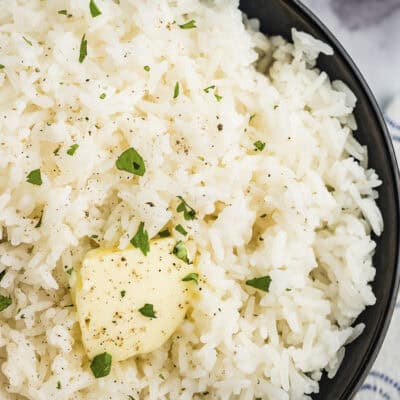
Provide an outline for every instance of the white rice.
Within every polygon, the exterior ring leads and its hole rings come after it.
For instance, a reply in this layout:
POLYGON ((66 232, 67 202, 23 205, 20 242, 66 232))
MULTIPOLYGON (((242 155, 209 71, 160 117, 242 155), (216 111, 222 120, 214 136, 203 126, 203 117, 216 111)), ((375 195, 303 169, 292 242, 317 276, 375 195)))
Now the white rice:
POLYGON ((384 227, 375 201, 380 180, 373 170, 367 169, 367 151, 351 135, 357 125, 352 112, 357 100, 343 82, 330 82, 329 77, 315 67, 318 53, 332 54, 331 48, 304 33, 293 31, 293 45, 278 37, 268 38, 259 33, 257 20, 244 21, 236 0, 158 0, 95 0, 103 15, 92 19, 87 0, 0 0, 0 80, 0 271, 6 271, 0 285, 0 294, 12 297, 12 305, 0 313, 0 398, 41 400, 104 399, 183 399, 305 399, 317 390, 323 369, 333 377, 344 355, 344 345, 361 334, 363 326, 351 326, 358 315, 376 300, 369 284, 376 273, 371 261, 375 246, 370 230, 379 235, 384 227), (78 269, 83 256, 93 245, 127 247, 141 220, 153 237, 171 220, 177 223, 176 196, 181 194, 196 211, 199 218, 185 225, 198 251, 196 262, 201 279, 198 295, 181 327, 160 350, 113 365, 110 376, 95 380, 83 349, 69 290, 70 278, 64 267, 78 269), (115 169, 117 155, 130 146, 138 150, 145 160, 147 172, 141 179, 115 169), (264 275, 272 277, 269 294, 245 286, 245 280, 264 275), (26 182, 27 173, 40 167, 43 183, 40 187, 26 182), (85 33, 89 52, 83 63, 78 62, 80 41, 85 33), (194 19, 195 29, 179 29, 179 25, 194 19), (266 142, 265 151, 254 151, 254 141, 266 142), (75 143, 80 145, 73 157, 65 152, 75 143), (172 99, 176 81, 180 86, 179 97, 172 99), (65 8, 72 17, 57 13, 65 8), (203 89, 213 85, 217 88, 206 93, 203 89), (42 225, 35 227, 43 210, 42 225))

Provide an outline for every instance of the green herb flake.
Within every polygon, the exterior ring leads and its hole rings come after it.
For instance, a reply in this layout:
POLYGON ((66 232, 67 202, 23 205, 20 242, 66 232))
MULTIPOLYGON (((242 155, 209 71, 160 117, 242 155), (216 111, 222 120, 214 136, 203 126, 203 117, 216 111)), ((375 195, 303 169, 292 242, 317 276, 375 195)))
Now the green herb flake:
POLYGON ((289 292, 293 290, 291 288, 287 288, 286 287, 285 291, 289 292))
POLYGON ((99 97, 100 99, 104 100, 106 97, 106 93, 102 93, 99 97))
POLYGON ((4 277, 6 273, 6 270, 3 270, 0 274, 0 283, 4 277))
POLYGON ((182 29, 192 29, 197 27, 196 25, 196 21, 193 19, 181 25, 178 26, 182 29))
POLYGON ((249 120, 249 124, 256 116, 256 114, 252 114, 251 116, 250 114, 249 120))
POLYGON ((95 3, 94 0, 90 0, 89 6, 91 15, 94 18, 102 14, 102 13, 95 3))
POLYGON ((95 378, 101 378, 106 376, 109 375, 110 371, 111 371, 112 357, 109 353, 105 352, 94 357, 90 365, 90 367, 95 378))
POLYGON ((0 70, 5 68, 6 67, 2 64, 0 64, 0 70))
POLYGON ((192 220, 196 219, 196 211, 190 206, 188 204, 181 196, 177 196, 181 201, 177 207, 176 211, 179 212, 183 212, 185 221, 186 220, 192 220))
POLYGON ((40 217, 36 225, 35 224, 35 228, 40 228, 42 223, 43 213, 43 209, 40 216, 40 217))
POLYGON ((24 40, 28 45, 33 46, 32 42, 29 40, 24 36, 23 37, 24 40))
POLYGON ((223 98, 223 97, 216 93, 214 95, 217 101, 220 102, 223 98))
POLYGON ((146 65, 143 67, 146 72, 149 72, 151 70, 150 66, 146 65))
POLYGON ((7 297, 0 295, 0 312, 6 309, 12 304, 12 300, 11 297, 7 297))
POLYGON ((165 380, 165 378, 161 372, 159 375, 159 377, 160 379, 165 380))
POLYGON ((126 290, 123 290, 120 292, 121 298, 125 297, 126 293, 126 290))
POLYGON ((255 278, 246 281, 246 285, 250 286, 263 291, 268 292, 269 292, 269 288, 272 280, 270 276, 264 276, 262 277, 255 278))
POLYGON ((153 309, 153 304, 150 304, 146 303, 143 307, 139 309, 139 311, 143 316, 151 318, 157 318, 155 314, 154 307, 153 309))
POLYGON ((70 276, 71 276, 74 270, 72 267, 68 269, 67 268, 66 273, 70 276))
POLYGON ((124 171, 129 172, 135 175, 143 176, 145 172, 145 166, 143 158, 140 155, 134 148, 129 148, 122 153, 117 159, 116 164, 117 169, 124 171))
POLYGON ((268 215, 265 213, 261 215, 260 218, 264 218, 268 215))
POLYGON ((158 233, 159 237, 163 238, 171 236, 171 235, 168 229, 161 231, 158 233))
POLYGON ((78 148, 79 148, 79 145, 78 144, 74 144, 70 146, 66 153, 70 156, 73 156, 78 148))
POLYGON ((98 239, 98 235, 94 234, 90 236, 92 239, 98 239))
POLYGON ((186 282, 190 281, 194 281, 197 285, 198 284, 198 280, 199 276, 198 273, 189 273, 189 274, 185 276, 182 280, 182 281, 186 282))
POLYGON ((148 232, 144 229, 144 222, 141 222, 137 231, 135 235, 131 240, 130 242, 135 248, 139 248, 146 257, 148 255, 147 254, 150 250, 149 240, 148 236, 148 232))
POLYGON ((259 140, 254 143, 255 151, 260 151, 260 152, 264 150, 266 146, 266 143, 259 140))
POLYGON ((205 159, 203 156, 198 156, 197 158, 201 161, 203 161, 204 163, 205 159))
POLYGON ((209 93, 211 89, 212 90, 215 89, 216 86, 214 85, 212 85, 208 87, 204 89, 203 89, 205 93, 209 93))
POLYGON ((184 236, 186 236, 187 235, 187 231, 185 230, 181 224, 178 224, 175 228, 175 230, 184 236))
POLYGON ((42 185, 42 182, 41 173, 40 169, 36 169, 32 171, 27 175, 26 180, 29 183, 36 185, 42 185))
POLYGON ((58 380, 56 388, 59 390, 62 388, 60 380, 59 382, 58 380))
POLYGON ((179 95, 180 89, 179 82, 176 82, 174 89, 174 92, 173 99, 176 99, 179 95))
POLYGON ((88 53, 87 52, 87 44, 86 35, 85 33, 82 37, 80 46, 79 61, 81 64, 84 61, 88 53))
POLYGON ((60 10, 57 12, 58 14, 67 16, 68 15, 68 11, 65 9, 61 10, 60 10))
POLYGON ((131 400, 135 400, 135 398, 133 396, 129 395, 128 394, 128 399, 131 400))
POLYGON ((179 259, 183 261, 187 264, 190 264, 188 257, 187 249, 182 241, 178 241, 180 242, 177 242, 173 249, 173 255, 174 255, 179 259))

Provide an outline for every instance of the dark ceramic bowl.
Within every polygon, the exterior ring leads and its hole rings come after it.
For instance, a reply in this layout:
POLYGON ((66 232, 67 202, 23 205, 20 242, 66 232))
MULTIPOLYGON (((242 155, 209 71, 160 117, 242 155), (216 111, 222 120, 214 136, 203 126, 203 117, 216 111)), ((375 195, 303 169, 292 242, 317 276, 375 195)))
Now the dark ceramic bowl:
POLYGON ((385 337, 395 305, 400 278, 399 257, 399 227, 400 223, 399 202, 399 174, 390 137, 378 106, 370 90, 353 61, 330 31, 302 4, 296 0, 240 0, 240 7, 248 16, 258 18, 261 23, 261 30, 267 35, 281 35, 290 40, 292 27, 304 31, 329 44, 335 51, 334 57, 320 56, 319 67, 328 73, 331 79, 340 79, 350 87, 358 98, 355 114, 358 124, 357 138, 362 144, 367 145, 369 152, 370 166, 376 170, 383 182, 379 190, 379 199, 378 204, 383 215, 385 230, 381 237, 374 237, 378 246, 373 260, 378 273, 372 285, 377 299, 376 305, 366 309, 356 321, 366 323, 366 328, 362 336, 346 348, 346 356, 335 378, 331 380, 324 376, 320 384, 320 393, 312 397, 316 400, 347 400, 353 397, 369 371, 379 351, 385 337))

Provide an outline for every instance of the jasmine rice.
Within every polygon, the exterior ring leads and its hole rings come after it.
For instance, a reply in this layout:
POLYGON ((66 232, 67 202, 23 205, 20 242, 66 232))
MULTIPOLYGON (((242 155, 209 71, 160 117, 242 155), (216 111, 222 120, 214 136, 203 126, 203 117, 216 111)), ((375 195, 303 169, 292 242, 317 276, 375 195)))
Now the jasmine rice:
MULTIPOLYGON (((120 400, 261 399, 270 400, 307 399, 318 390, 322 372, 333 378, 345 354, 345 345, 360 336, 365 326, 353 324, 358 315, 376 300, 370 285, 375 273, 372 261, 375 245, 370 233, 381 234, 384 223, 375 202, 380 179, 368 166, 367 150, 352 136, 358 125, 352 113, 357 99, 343 82, 333 81, 315 65, 319 53, 334 54, 330 47, 307 34, 292 30, 292 42, 259 33, 259 22, 242 16, 236 0, 119 0, 0 0, 0 398, 6 400, 120 400), (80 272, 85 255, 92 249, 134 249, 145 258, 155 251, 152 240, 165 236, 175 244, 170 253, 190 268, 181 281, 195 290, 185 315, 175 332, 158 349, 117 362, 106 352, 90 359, 82 342, 75 293, 82 279, 80 272)), ((163 317, 155 303, 146 302, 140 310, 144 322, 163 317)), ((123 301, 131 297, 128 288, 121 288, 116 295, 123 301)), ((107 293, 98 302, 100 309, 107 301, 107 293)))

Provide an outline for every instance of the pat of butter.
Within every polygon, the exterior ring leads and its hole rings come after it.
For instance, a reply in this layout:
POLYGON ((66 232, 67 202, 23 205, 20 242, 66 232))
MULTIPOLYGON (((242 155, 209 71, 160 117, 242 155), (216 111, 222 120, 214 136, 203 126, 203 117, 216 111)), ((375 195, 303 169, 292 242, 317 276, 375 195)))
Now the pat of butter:
POLYGON ((195 285, 193 281, 183 282, 183 278, 194 271, 194 267, 185 263, 173 255, 172 251, 176 242, 170 238, 151 240, 149 253, 145 257, 140 250, 133 247, 125 250, 98 249, 88 252, 78 273, 75 295, 78 317, 81 329, 83 344, 90 359, 103 352, 110 353, 115 361, 123 360, 138 354, 148 353, 163 345, 178 327, 184 318, 195 285), (146 317, 139 311, 146 303, 152 305, 156 318, 146 317))

